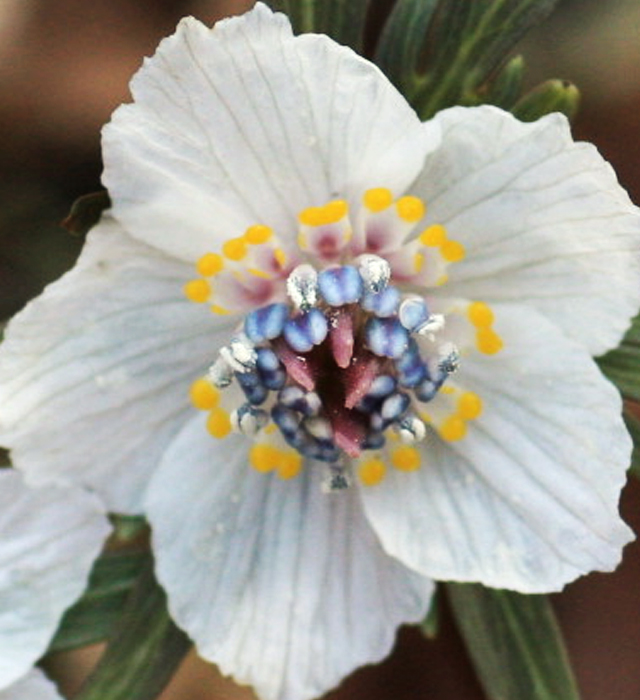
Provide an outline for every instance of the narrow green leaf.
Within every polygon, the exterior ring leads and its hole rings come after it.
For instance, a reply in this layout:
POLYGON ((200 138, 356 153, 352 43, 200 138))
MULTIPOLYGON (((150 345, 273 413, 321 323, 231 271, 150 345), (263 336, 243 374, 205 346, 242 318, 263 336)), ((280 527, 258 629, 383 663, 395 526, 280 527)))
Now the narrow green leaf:
POLYGON ((441 594, 440 588, 437 588, 432 598, 429 610, 426 617, 420 625, 420 628, 425 637, 429 639, 435 639, 438 634, 440 626, 441 594))
POLYGON ((597 359, 600 368, 603 372, 618 388, 625 398, 635 401, 640 403, 640 316, 637 316, 633 321, 631 326, 620 346, 616 349, 597 359))
POLYGON ((580 95, 578 88, 570 82, 556 79, 546 81, 535 88, 521 98, 512 109, 514 115, 523 121, 534 121, 546 114, 553 112, 560 112, 564 114, 571 120, 576 116, 579 107, 580 95))
POLYGON ((153 700, 166 686, 191 646, 189 639, 172 621, 167 611, 165 594, 155 580, 150 554, 144 569, 127 601, 121 617, 102 658, 74 700, 153 700))
POLYGON ((370 0, 267 0, 267 4, 274 10, 283 12, 289 16, 295 33, 300 34, 306 32, 310 32, 326 34, 339 43, 350 46, 357 51, 361 51, 366 18, 370 0))
POLYGON ((83 236, 99 221, 103 211, 111 206, 110 197, 106 191, 101 191, 81 196, 74 202, 68 215, 60 224, 74 235, 83 236))
POLYGON ((384 27, 376 51, 375 61, 387 76, 407 98, 414 85, 415 75, 419 72, 425 55, 427 30, 439 0, 398 0, 395 5, 384 27))
POLYGON ((558 0, 474 0, 470 2, 451 2, 441 0, 434 6, 433 0, 400 0, 389 20, 389 25, 383 33, 376 58, 424 119, 431 117, 439 110, 457 104, 477 104, 480 89, 506 59, 510 50, 529 29, 541 21, 552 11, 558 0))
POLYGON ((107 552, 96 561, 90 576, 88 589, 78 602, 65 613, 59 628, 50 645, 49 651, 59 651, 72 649, 103 641, 109 637, 121 613, 132 588, 147 562, 148 556, 147 552, 107 552))
POLYGON ((630 411, 626 410, 624 413, 625 422, 633 441, 633 448, 630 469, 630 473, 636 478, 640 479, 640 419, 630 411))
POLYGON ((447 592, 456 620, 481 683, 489 700, 579 700, 579 694, 556 619, 548 599, 544 596, 531 596, 485 588, 479 585, 447 584, 447 592))
POLYGON ((525 63, 523 57, 519 55, 509 60, 490 85, 484 98, 483 102, 495 105, 504 109, 509 110, 513 107, 521 96, 523 83, 525 63))

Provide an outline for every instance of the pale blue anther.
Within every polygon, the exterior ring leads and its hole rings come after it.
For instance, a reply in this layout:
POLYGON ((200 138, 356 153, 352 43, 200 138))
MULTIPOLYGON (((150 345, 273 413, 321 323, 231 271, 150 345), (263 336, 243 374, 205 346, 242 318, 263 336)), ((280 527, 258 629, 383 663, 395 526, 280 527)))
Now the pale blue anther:
POLYGON ((365 326, 364 336, 367 347, 375 354, 379 356, 395 359, 399 358, 407 349, 409 341, 409 333, 400 323, 396 318, 384 319, 375 317, 369 319, 365 326))
POLYGON ((280 429, 285 438, 292 438, 298 431, 301 419, 301 418, 297 412, 280 404, 276 404, 271 410, 271 415, 272 419, 280 429))
POLYGON ((372 432, 381 432, 388 426, 388 422, 382 417, 381 413, 375 412, 370 415, 370 428, 372 432))
POLYGON ((356 268, 351 266, 341 266, 323 270, 318 276, 318 288, 323 299, 331 306, 338 307, 347 304, 355 303, 361 298, 364 288, 363 282, 356 268))
POLYGON ((328 323, 323 313, 318 308, 312 308, 306 313, 302 313, 289 319, 284 325, 283 334, 290 348, 297 352, 308 352, 315 346, 323 342, 327 335, 328 331, 328 323))
POLYGON ((245 386, 241 384, 241 387, 248 401, 253 405, 260 405, 265 401, 268 395, 269 391, 263 384, 259 384, 251 386, 245 386))
POLYGON ((245 318, 244 327, 244 331, 247 337, 254 343, 259 343, 276 338, 281 334, 289 313, 287 305, 283 303, 275 303, 260 308, 249 313, 245 318))
POLYGON ((408 297, 400 305, 398 312, 398 318, 400 322, 407 330, 412 331, 418 330, 429 318, 429 312, 424 300, 418 297, 408 297))
POLYGON ((317 415, 321 405, 318 395, 314 392, 307 392, 295 384, 282 388, 278 395, 278 403, 287 408, 301 413, 306 417, 317 415))
POLYGON ((420 354, 418 346, 414 339, 410 338, 407 349, 395 362, 399 384, 405 387, 415 387, 430 375, 428 370, 420 354))
POLYGON ((390 394, 395 390, 397 383, 394 377, 390 375, 379 375, 372 382, 367 392, 367 396, 381 398, 390 394))
POLYGON ((287 377, 284 367, 274 352, 269 348, 257 348, 256 370, 261 381, 269 390, 277 390, 283 387, 286 381, 287 377))
POLYGON ((380 414, 385 422, 393 422, 400 418, 410 405, 410 400, 409 396, 401 392, 397 392, 387 397, 382 404, 380 411, 380 414))
POLYGON ((379 317, 389 317, 395 315, 400 303, 401 297, 400 293, 396 287, 392 286, 388 286, 378 293, 365 292, 361 302, 361 305, 363 309, 374 314, 379 317))
POLYGON ((419 400, 423 402, 427 402, 433 399, 437 393, 443 382, 433 381, 428 378, 424 380, 413 389, 414 393, 419 400))

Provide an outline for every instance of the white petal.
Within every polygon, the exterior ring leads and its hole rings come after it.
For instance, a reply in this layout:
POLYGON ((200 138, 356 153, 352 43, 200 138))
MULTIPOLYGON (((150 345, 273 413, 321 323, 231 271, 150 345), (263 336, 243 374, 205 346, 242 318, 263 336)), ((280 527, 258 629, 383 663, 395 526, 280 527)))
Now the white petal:
POLYGON ((440 113, 435 120, 442 128, 442 147, 430 157, 414 189, 429 202, 429 220, 446 224, 451 238, 461 241, 468 251, 465 260, 451 267, 447 293, 488 301, 511 301, 534 306, 596 355, 616 346, 640 304, 640 217, 609 166, 591 144, 572 142, 568 123, 563 116, 555 113, 528 125, 494 107, 475 108, 454 108, 440 113))
POLYGON ((405 568, 384 553, 363 516, 356 489, 331 496, 320 492, 321 465, 306 465, 304 474, 287 482, 252 470, 247 464, 247 440, 232 437, 219 444, 206 437, 200 419, 189 424, 170 449, 149 490, 148 513, 152 525, 158 577, 168 593, 170 609, 177 623, 194 639, 200 654, 242 683, 250 683, 263 700, 303 700, 321 695, 359 665, 380 660, 391 650, 398 624, 420 620, 426 611, 434 584, 405 568))
POLYGON ((91 567, 110 529, 104 510, 93 496, 75 489, 38 489, 25 487, 20 473, 3 468, 0 472, 0 640, 0 687, 5 687, 25 674, 44 652, 64 612, 84 592, 91 567))
POLYGON ((64 700, 57 690, 54 684, 38 669, 33 669, 28 674, 5 689, 0 691, 0 700, 64 700))
POLYGON ((505 342, 505 349, 495 357, 466 357, 459 372, 459 381, 479 394, 485 404, 482 416, 469 424, 468 436, 458 442, 444 444, 435 438, 424 447, 424 464, 418 473, 393 473, 379 486, 363 490, 364 508, 388 553, 434 579, 469 581, 531 593, 557 590, 580 575, 593 570, 612 570, 620 560, 622 546, 633 537, 619 517, 617 507, 630 456, 631 443, 621 418, 621 399, 614 387, 604 379, 582 346, 566 339, 544 317, 521 306, 496 306, 497 328, 505 342))
POLYGON ((351 51, 320 35, 293 36, 287 19, 259 4, 247 14, 220 22, 211 30, 192 18, 183 19, 174 35, 163 41, 154 57, 147 60, 130 85, 136 103, 120 107, 104 131, 105 182, 114 200, 114 214, 137 238, 188 261, 210 250, 212 235, 219 241, 242 234, 247 226, 264 222, 291 238, 297 231, 295 215, 304 207, 321 205, 334 197, 360 197, 365 186, 384 185, 400 193, 417 176, 426 152, 437 143, 437 129, 424 127, 408 104, 377 68, 351 51), (380 178, 372 184, 372 172, 380 178))
MULTIPOLYGON (((191 269, 131 239, 114 224, 107 222, 92 231, 77 266, 26 307, 10 324, 0 350, 0 443, 11 449, 14 462, 34 484, 59 479, 101 490, 113 511, 137 511, 141 492, 165 447, 192 412, 187 400, 189 385, 215 357, 217 330, 211 314, 204 307, 186 302, 181 287, 194 273, 191 269)), ((219 332, 226 336, 226 325, 219 332)))

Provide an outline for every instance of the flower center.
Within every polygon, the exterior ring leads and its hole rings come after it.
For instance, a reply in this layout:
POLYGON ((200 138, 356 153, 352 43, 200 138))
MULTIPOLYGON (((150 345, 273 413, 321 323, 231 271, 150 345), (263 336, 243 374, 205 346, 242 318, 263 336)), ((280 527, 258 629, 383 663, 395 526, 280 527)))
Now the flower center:
MULTIPOLYGON (((372 485, 383 479, 387 463, 407 472, 418 468, 422 459, 413 444, 424 439, 435 424, 443 439, 454 440, 464 436, 466 421, 478 417, 482 405, 478 395, 445 384, 458 367, 460 354, 456 346, 443 332, 446 314, 434 311, 413 289, 439 286, 446 281, 446 266, 465 257, 462 245, 448 238, 443 225, 431 225, 409 243, 403 242, 425 215, 425 205, 416 197, 402 197, 394 202, 389 190, 378 188, 365 192, 362 211, 351 220, 346 202, 338 200, 304 210, 299 216, 298 248, 286 249, 268 226, 253 226, 241 237, 225 242, 221 254, 207 253, 196 264, 201 277, 186 284, 185 293, 194 303, 217 301, 209 306, 214 313, 245 312, 244 321, 203 378, 196 381, 190 393, 195 407, 209 411, 208 430, 219 439, 236 430, 255 440, 249 460, 258 471, 276 470, 284 479, 297 475, 306 457, 326 464, 328 490, 343 488, 350 483, 352 464, 358 464, 361 482, 372 485), (432 417, 426 409, 437 396, 450 396, 443 404, 456 404, 452 412, 436 408, 432 417)), ((493 313, 485 303, 475 302, 465 306, 466 325, 474 331, 476 349, 491 355, 501 350, 501 340, 492 329, 493 313)))

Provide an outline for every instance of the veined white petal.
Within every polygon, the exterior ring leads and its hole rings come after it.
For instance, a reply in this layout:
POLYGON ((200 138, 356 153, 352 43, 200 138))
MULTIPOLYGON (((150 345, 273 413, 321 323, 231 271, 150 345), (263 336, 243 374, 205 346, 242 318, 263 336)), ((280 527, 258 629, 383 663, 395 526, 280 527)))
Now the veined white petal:
POLYGON ((91 232, 76 267, 32 302, 9 324, 0 351, 0 444, 11 448, 14 462, 33 484, 59 480, 98 489, 112 510, 136 513, 146 482, 168 442, 192 413, 187 397, 190 384, 214 358, 218 346, 228 339, 229 322, 210 318, 200 306, 186 302, 181 286, 194 272, 188 267, 128 237, 116 224, 107 220, 91 232))
POLYGON ((498 331, 505 341, 505 349, 494 357, 466 356, 459 372, 459 381, 480 395, 484 404, 483 415, 469 424, 466 438, 448 445, 435 438, 424 446, 422 469, 411 473, 391 473, 380 486, 362 490, 365 510, 385 549, 409 566, 435 579, 473 581, 528 593, 558 590, 574 578, 593 570, 612 570, 619 562, 623 545, 633 537, 618 515, 618 498, 629 462, 631 445, 621 417, 621 398, 613 386, 605 380, 583 346, 564 337, 549 321, 533 310, 514 305, 495 305, 498 331))
POLYGON ((207 436, 199 416, 185 428, 167 452, 148 492, 147 513, 153 528, 153 542, 159 580, 168 592, 171 615, 195 641, 200 654, 242 683, 250 683, 263 700, 303 700, 320 696, 359 665, 379 660, 389 653, 399 624, 417 621, 425 614, 433 587, 432 582, 407 569, 384 553, 362 514, 357 489, 330 495, 321 493, 322 464, 306 464, 302 475, 287 481, 253 471, 247 464, 247 441, 236 436, 217 444, 207 436))
POLYGON ((0 472, 0 640, 0 687, 6 687, 24 675, 44 652, 61 619, 62 614, 81 594, 86 586, 89 572, 110 529, 104 510, 95 497, 78 489, 32 488, 25 486, 21 475, 13 470, 3 468, 0 472))
POLYGON ((105 184, 113 197, 113 213, 136 238, 185 260, 192 260, 211 248, 212 236, 220 241, 242 234, 247 226, 259 223, 273 226, 281 235, 292 239, 297 232, 296 214, 305 207, 321 205, 333 198, 360 197, 365 187, 384 185, 401 194, 418 173, 425 155, 438 141, 438 127, 424 127, 405 100, 374 65, 322 35, 293 36, 288 20, 259 2, 252 11, 208 28, 192 18, 182 20, 175 34, 162 42, 154 57, 147 60, 130 85, 135 102, 118 109, 104 131, 105 184))
POLYGON ((452 238, 465 244, 467 257, 452 267, 447 292, 471 299, 525 303, 536 308, 596 355, 616 346, 640 304, 640 214, 618 183, 612 169, 591 144, 573 142, 566 119, 560 114, 549 115, 533 123, 523 123, 498 108, 455 108, 443 111, 434 118, 444 132, 440 148, 428 158, 424 170, 413 189, 428 201, 428 220, 445 224, 452 238))
POLYGON ((57 690, 55 686, 38 668, 31 670, 28 674, 0 692, 0 700, 64 700, 57 690))

